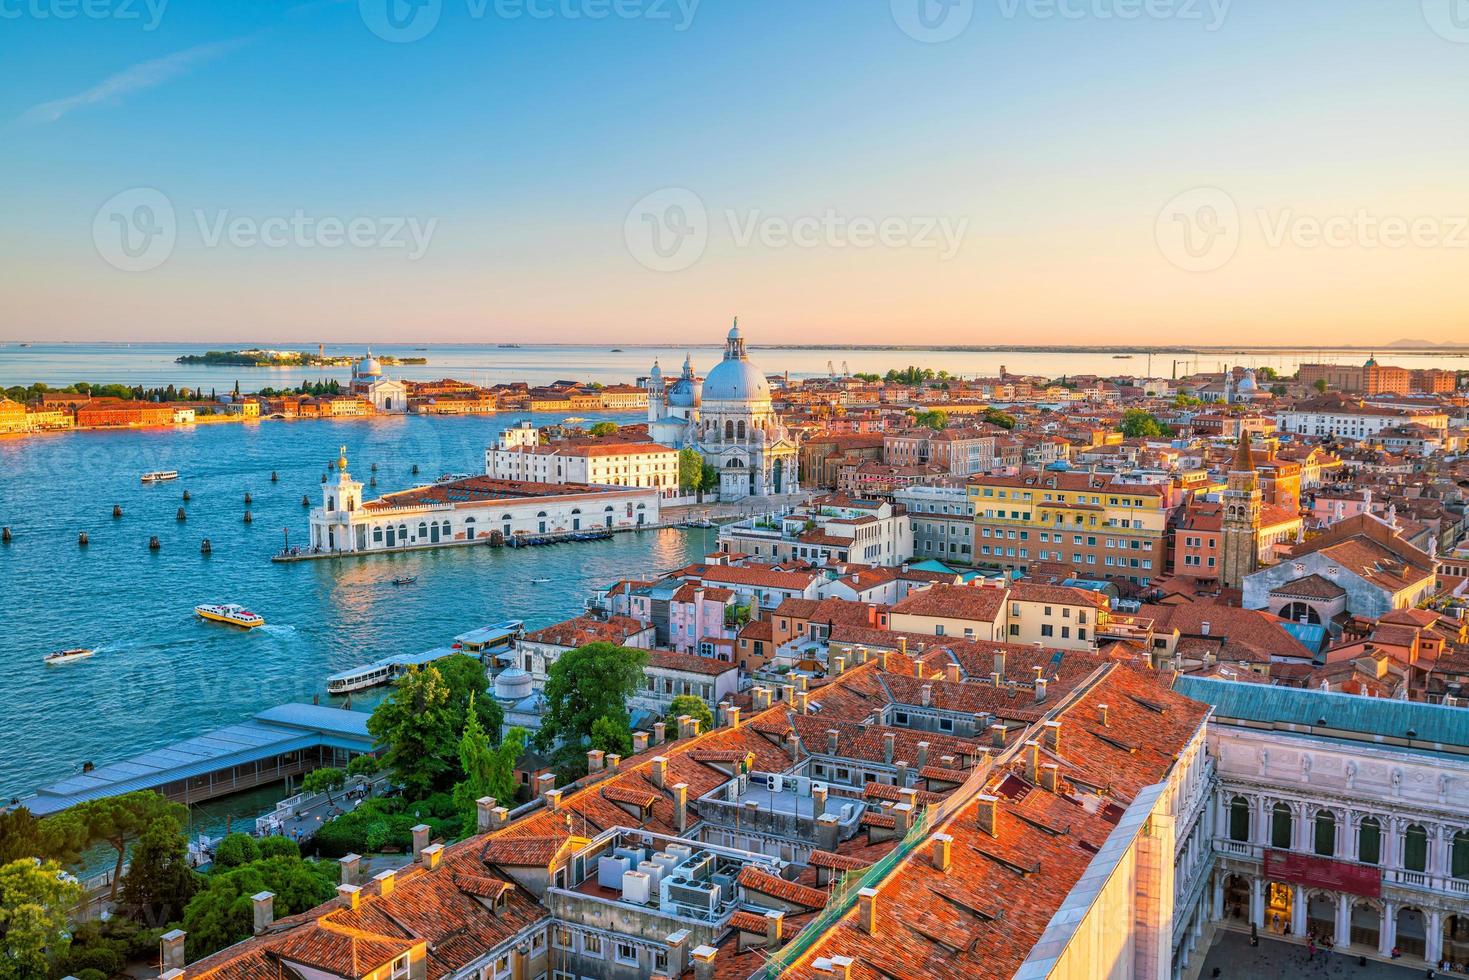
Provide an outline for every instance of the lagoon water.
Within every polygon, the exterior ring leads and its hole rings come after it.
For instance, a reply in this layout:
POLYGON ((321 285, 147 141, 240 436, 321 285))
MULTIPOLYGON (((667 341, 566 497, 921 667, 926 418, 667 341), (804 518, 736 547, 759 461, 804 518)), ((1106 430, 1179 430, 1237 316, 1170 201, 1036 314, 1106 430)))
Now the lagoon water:
MULTIPOLYGON (((577 613, 592 586, 635 573, 676 567, 714 547, 714 532, 666 530, 619 534, 610 541, 559 545, 521 551, 475 547, 361 559, 274 564, 268 558, 286 542, 306 542, 305 494, 318 503, 325 466, 345 443, 354 477, 378 479, 377 493, 405 488, 447 472, 482 472, 484 448, 503 427, 526 417, 544 425, 562 416, 507 414, 463 418, 389 418, 217 424, 166 430, 72 433, 0 440, 0 523, 14 530, 14 542, 0 548, 0 727, 7 734, 0 758, 0 800, 25 794, 92 761, 99 765, 239 720, 271 704, 322 697, 327 674, 398 651, 427 649, 469 629, 513 617, 539 627, 577 613), (249 633, 196 620, 192 607, 206 601, 237 601, 265 615, 268 625, 249 633), (43 653, 74 646, 95 647, 96 657, 55 666, 42 665, 43 653), (152 469, 177 469, 178 481, 142 486, 138 475, 152 469), (252 493, 253 524, 243 524, 245 492, 252 493), (418 583, 398 588, 390 580, 414 574, 418 583), (211 557, 199 554, 205 536, 214 546, 211 557), (81 530, 91 535, 88 548, 76 544, 81 530), (161 538, 161 551, 146 547, 153 534, 161 538)), ((599 414, 596 418, 631 422, 635 415, 599 414)))

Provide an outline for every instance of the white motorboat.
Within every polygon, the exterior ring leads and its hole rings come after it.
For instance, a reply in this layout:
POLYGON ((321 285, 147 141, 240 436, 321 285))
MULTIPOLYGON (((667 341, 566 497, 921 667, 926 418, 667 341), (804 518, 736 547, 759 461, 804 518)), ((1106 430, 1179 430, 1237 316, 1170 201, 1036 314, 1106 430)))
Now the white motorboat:
POLYGON ((94 656, 95 650, 86 648, 75 648, 47 654, 43 658, 43 663, 50 665, 63 663, 94 656))

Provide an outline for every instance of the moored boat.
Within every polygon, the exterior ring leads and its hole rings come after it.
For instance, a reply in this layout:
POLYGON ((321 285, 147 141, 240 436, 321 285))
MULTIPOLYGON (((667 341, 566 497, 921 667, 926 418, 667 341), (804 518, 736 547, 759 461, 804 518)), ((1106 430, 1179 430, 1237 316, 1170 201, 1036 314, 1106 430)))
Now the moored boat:
POLYGON ((391 583, 396 586, 403 586, 416 583, 418 576, 416 576, 394 578, 391 583))
POLYGON ((75 648, 47 654, 43 657, 44 664, 58 664, 93 656, 96 651, 86 648, 75 648))
POLYGON ((263 617, 237 604, 201 604, 195 608, 196 613, 205 620, 223 623, 249 629, 264 625, 263 617))
POLYGON ((141 478, 141 482, 146 483, 152 483, 178 479, 179 475, 178 471, 174 470, 160 470, 158 471, 152 471, 142 474, 141 478))

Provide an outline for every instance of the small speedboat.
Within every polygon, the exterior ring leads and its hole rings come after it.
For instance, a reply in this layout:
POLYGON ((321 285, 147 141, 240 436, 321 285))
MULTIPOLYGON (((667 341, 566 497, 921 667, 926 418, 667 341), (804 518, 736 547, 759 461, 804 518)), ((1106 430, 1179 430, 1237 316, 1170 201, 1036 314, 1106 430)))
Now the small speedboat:
POLYGON ((549 578, 535 578, 531 580, 532 584, 548 584, 553 580, 549 578))
POLYGON ((563 419, 563 424, 572 424, 585 422, 587 418, 576 416, 573 416, 563 419))
POLYGON ((405 577, 400 577, 392 579, 392 584, 396 586, 404 586, 416 583, 418 576, 405 577))
POLYGON ((263 617, 236 604, 203 604, 196 607, 195 611, 203 619, 249 629, 265 625, 263 617))
POLYGON ((43 662, 48 665, 63 663, 93 656, 96 651, 86 648, 75 648, 47 654, 43 657, 43 662))
POLYGON ((178 471, 174 470, 161 470, 157 471, 152 471, 142 474, 141 478, 141 482, 146 483, 150 483, 166 481, 178 479, 179 475, 178 471))

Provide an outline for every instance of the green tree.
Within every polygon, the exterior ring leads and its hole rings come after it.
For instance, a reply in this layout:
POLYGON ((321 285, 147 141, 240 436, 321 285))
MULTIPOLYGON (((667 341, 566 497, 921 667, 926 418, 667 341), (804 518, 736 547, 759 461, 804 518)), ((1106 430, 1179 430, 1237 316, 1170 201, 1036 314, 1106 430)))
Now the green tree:
POLYGON ((605 716, 597 719, 592 723, 588 744, 593 748, 609 754, 627 755, 631 754, 632 746, 630 727, 630 720, 625 714, 621 717, 605 716))
POLYGON ((1013 430, 1017 422, 1016 418, 1010 414, 994 408, 986 408, 981 417, 984 421, 1007 430, 1013 430))
POLYGON ((681 715, 686 715, 699 722, 701 732, 710 731, 714 726, 714 718, 706 702, 698 696, 689 694, 682 694, 674 697, 665 718, 665 722, 676 721, 681 715))
POLYGON ((77 858, 81 850, 94 844, 107 843, 117 853, 110 897, 115 900, 128 850, 154 823, 162 822, 176 830, 182 830, 188 812, 182 805, 170 802, 155 792, 145 790, 83 802, 49 819, 66 841, 65 849, 69 864, 77 858))
POLYGON ((472 702, 482 728, 489 734, 492 741, 497 741, 503 722, 503 710, 494 698, 487 696, 489 682, 484 665, 477 658, 461 653, 437 662, 434 667, 441 675, 449 693, 448 704, 452 714, 453 732, 462 732, 472 702))
POLYGON ((197 878, 188 861, 187 842, 182 832, 170 826, 167 821, 157 821, 146 830, 132 850, 128 868, 121 891, 121 904, 129 917, 145 925, 156 928, 176 919, 197 888, 197 878))
POLYGON ((352 758, 347 767, 347 775, 355 777, 371 777, 380 771, 381 765, 378 759, 370 754, 363 754, 352 758))
POLYGON ((529 731, 519 726, 509 728, 500 744, 493 753, 486 795, 493 797, 508 807, 515 799, 518 787, 516 775, 516 765, 528 745, 529 731))
POLYGON ((430 666, 422 669, 411 669, 400 678, 393 693, 377 706, 368 720, 368 730, 385 750, 382 756, 384 765, 411 798, 421 798, 452 781, 456 767, 454 763, 456 740, 454 724, 455 713, 450 703, 449 689, 437 667, 430 666))
POLYGON ((606 717, 626 729, 630 723, 625 703, 643 686, 643 669, 649 660, 646 651, 599 641, 563 653, 550 668, 544 691, 547 709, 534 741, 545 750, 559 742, 579 750, 591 736, 593 723, 606 717))
POLYGON ((82 886, 56 862, 23 858, 0 866, 0 980, 32 980, 49 975, 51 961, 65 955, 69 947, 68 914, 85 896, 82 886))
POLYGON ((914 417, 915 424, 935 430, 943 430, 948 424, 948 413, 938 409, 917 412, 914 417))
POLYGON ((680 489, 685 494, 698 492, 704 489, 703 474, 704 458, 698 451, 690 447, 685 447, 679 451, 678 462, 678 476, 680 489))
POLYGON ((261 859, 262 853, 258 842, 251 835, 239 832, 226 834, 215 846, 212 864, 216 870, 235 868, 261 859))
POLYGON ((588 430, 590 435, 596 437, 600 437, 612 435, 618 432, 620 427, 617 423, 609 421, 602 421, 593 424, 588 430))
POLYGON ((187 934, 186 951, 190 960, 202 957, 246 938, 253 931, 253 895, 265 890, 275 894, 274 909, 278 916, 294 915, 329 900, 335 893, 338 876, 335 865, 282 856, 252 862, 243 866, 209 876, 207 885, 194 896, 185 908, 183 922, 187 934))
POLYGON ((1328 389, 1327 379, 1321 378, 1315 381, 1312 386, 1319 394, 1325 394, 1328 389))
POLYGON ((347 775, 342 769, 331 767, 321 767, 306 774, 302 781, 301 787, 304 792, 310 794, 326 793, 329 805, 335 806, 335 802, 331 795, 333 790, 339 789, 346 784, 347 775))
POLYGON ((1276 383, 1271 386, 1270 390, 1272 395, 1276 397, 1284 397, 1289 391, 1288 386, 1282 383, 1276 383))
POLYGON ((1124 414, 1119 429, 1127 438, 1153 438, 1165 435, 1169 430, 1151 414, 1141 409, 1129 409, 1124 414))
POLYGON ((477 830, 477 800, 490 794, 490 787, 494 774, 494 752, 473 708, 474 699, 471 695, 470 707, 459 743, 458 754, 462 779, 453 787, 453 797, 456 808, 463 818, 466 837, 477 830))
POLYGON ((55 844, 46 822, 37 820, 26 807, 17 807, 12 810, 0 811, 0 866, 22 858, 43 858, 54 856, 55 844))

